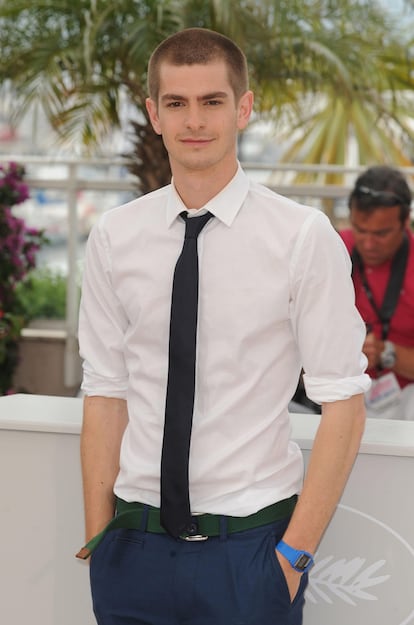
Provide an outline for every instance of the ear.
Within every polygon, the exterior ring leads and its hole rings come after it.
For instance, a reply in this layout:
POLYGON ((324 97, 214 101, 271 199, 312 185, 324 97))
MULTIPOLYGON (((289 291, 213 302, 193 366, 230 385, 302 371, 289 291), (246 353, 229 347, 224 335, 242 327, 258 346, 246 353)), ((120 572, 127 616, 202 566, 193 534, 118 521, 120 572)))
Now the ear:
POLYGON ((151 124, 154 130, 158 135, 162 134, 158 115, 158 111, 157 104, 151 98, 147 98, 145 102, 147 111, 150 119, 151 124))
POLYGON ((253 108, 254 96, 252 91, 246 91, 241 97, 238 104, 238 129, 243 130, 245 129, 249 121, 253 108))

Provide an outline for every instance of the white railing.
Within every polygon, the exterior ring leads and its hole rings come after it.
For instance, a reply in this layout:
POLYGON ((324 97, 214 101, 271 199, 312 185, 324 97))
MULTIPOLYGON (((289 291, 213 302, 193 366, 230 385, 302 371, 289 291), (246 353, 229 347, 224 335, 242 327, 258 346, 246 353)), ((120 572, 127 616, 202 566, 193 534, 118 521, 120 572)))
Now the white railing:
MULTIPOLYGON (((74 386, 78 383, 77 346, 78 304, 77 263, 79 239, 78 234, 78 191, 92 190, 104 193, 110 191, 136 193, 136 179, 126 173, 126 160, 121 158, 103 159, 88 159, 76 158, 66 159, 24 155, 5 155, 0 155, 0 163, 17 162, 25 166, 27 170, 26 182, 30 189, 59 189, 66 195, 67 223, 67 268, 66 330, 67 334, 65 356, 65 385, 74 386), (106 176, 99 178, 86 176, 82 173, 85 167, 104 170, 106 176), (41 168, 48 170, 48 176, 32 175, 41 168), (57 178, 53 172, 58 167, 61 175, 57 178), (111 172, 115 168, 119 176, 114 176, 111 172)), ((324 208, 324 203, 331 201, 345 200, 349 193, 355 177, 365 167, 336 165, 270 164, 243 162, 243 166, 248 175, 283 195, 324 208), (332 174, 344 174, 344 185, 323 184, 319 183, 298 185, 292 182, 295 174, 304 172, 321 175, 332 174)), ((403 169, 407 175, 414 175, 414 167, 403 169)))

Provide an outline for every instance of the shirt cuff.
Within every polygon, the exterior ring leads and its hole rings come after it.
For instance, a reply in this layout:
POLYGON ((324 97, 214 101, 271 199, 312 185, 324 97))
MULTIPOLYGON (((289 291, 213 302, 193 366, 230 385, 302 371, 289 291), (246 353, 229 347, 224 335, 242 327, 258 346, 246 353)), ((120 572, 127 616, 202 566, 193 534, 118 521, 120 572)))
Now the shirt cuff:
POLYGON ((110 378, 93 373, 84 369, 84 373, 81 388, 84 394, 88 396, 100 396, 117 398, 122 399, 127 399, 128 379, 124 377, 112 377, 110 378))
POLYGON ((330 379, 311 377, 305 374, 303 377, 306 393, 309 398, 316 403, 321 404, 325 402, 331 402, 348 399, 354 395, 367 392, 371 385, 371 379, 369 375, 364 373, 358 376, 336 379, 330 379))

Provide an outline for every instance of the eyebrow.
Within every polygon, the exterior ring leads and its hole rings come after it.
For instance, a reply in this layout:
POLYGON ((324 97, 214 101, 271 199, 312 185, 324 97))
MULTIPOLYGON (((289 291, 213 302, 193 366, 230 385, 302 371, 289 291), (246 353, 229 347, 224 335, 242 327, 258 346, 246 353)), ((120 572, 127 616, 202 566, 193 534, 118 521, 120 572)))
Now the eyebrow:
MULTIPOLYGON (((223 99, 228 98, 228 93, 220 91, 210 93, 197 97, 197 100, 202 101, 206 101, 216 99, 223 99)), ((168 93, 161 96, 161 102, 172 101, 185 101, 189 99, 182 95, 175 94, 171 93, 168 93)))
POLYGON ((382 234, 390 232, 394 230, 395 226, 380 229, 376 230, 368 230, 358 225, 351 221, 351 225, 354 229, 363 234, 368 234, 375 235, 382 234))

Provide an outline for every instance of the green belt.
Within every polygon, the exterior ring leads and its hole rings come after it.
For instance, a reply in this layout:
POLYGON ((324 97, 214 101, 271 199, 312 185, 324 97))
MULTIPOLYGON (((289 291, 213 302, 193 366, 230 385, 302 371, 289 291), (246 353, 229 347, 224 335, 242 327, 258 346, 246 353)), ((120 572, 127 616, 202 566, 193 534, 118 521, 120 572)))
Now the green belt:
MULTIPOLYGON (((185 540, 201 540, 220 535, 222 519, 224 519, 226 533, 234 533, 265 525, 290 516, 293 512, 297 499, 297 494, 262 509, 255 513, 245 517, 238 517, 207 514, 196 515, 192 517, 197 529, 197 535, 186 534, 181 537, 185 540)), ((118 498, 116 508, 118 513, 103 530, 89 541, 79 552, 76 557, 83 559, 87 559, 103 538, 108 531, 118 528, 135 529, 140 529, 145 506, 141 503, 127 502, 118 498)), ((145 531, 152 533, 166 533, 160 522, 160 509, 148 506, 148 516, 145 531)))

